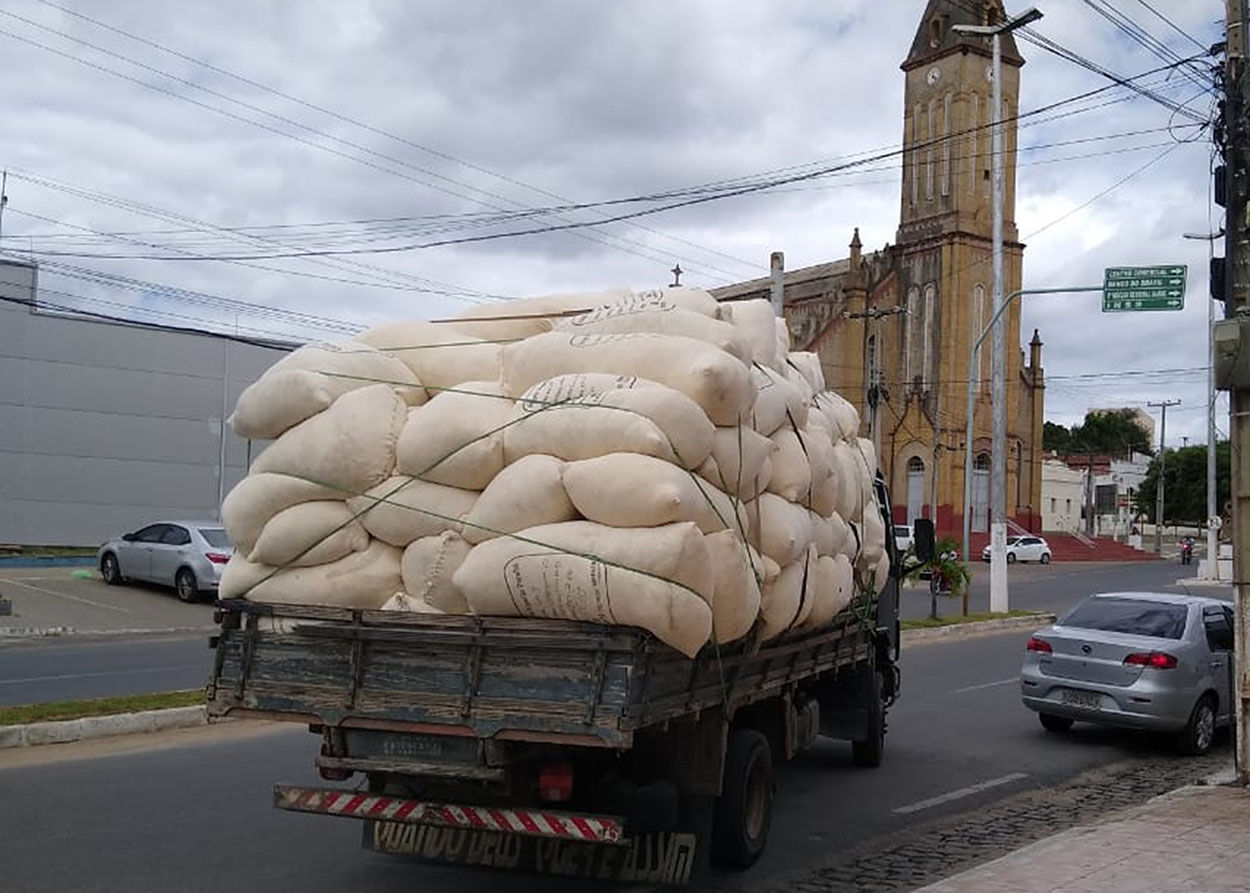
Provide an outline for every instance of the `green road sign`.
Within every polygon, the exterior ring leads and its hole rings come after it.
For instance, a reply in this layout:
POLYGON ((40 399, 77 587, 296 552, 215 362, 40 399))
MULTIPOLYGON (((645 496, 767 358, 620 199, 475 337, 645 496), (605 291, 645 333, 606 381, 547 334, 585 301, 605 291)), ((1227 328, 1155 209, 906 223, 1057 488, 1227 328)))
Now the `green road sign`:
POLYGON ((1102 312, 1181 310, 1184 305, 1187 270, 1186 265, 1172 265, 1132 267, 1105 268, 1102 312))

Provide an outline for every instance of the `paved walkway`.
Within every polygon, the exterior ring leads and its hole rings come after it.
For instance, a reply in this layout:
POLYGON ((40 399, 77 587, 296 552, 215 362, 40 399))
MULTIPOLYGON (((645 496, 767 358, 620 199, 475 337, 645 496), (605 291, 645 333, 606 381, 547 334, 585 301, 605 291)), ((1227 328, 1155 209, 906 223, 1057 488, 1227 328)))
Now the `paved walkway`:
POLYGON ((1039 841, 996 860, 923 888, 923 893, 1085 893, 1200 891, 1204 893, 1244 893, 1250 889, 1250 789, 1225 785, 1185 787, 1149 801, 1146 805, 1118 814, 1096 824, 1075 828, 1039 841))

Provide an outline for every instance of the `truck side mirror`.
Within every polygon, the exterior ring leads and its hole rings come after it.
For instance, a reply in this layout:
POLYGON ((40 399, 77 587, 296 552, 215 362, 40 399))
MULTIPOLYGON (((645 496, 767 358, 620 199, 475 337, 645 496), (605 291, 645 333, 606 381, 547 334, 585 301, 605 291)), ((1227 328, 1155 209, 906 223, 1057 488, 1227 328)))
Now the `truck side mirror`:
POLYGON ((923 564, 928 564, 934 559, 936 547, 935 527, 931 519, 916 518, 913 523, 913 551, 917 559, 923 564))

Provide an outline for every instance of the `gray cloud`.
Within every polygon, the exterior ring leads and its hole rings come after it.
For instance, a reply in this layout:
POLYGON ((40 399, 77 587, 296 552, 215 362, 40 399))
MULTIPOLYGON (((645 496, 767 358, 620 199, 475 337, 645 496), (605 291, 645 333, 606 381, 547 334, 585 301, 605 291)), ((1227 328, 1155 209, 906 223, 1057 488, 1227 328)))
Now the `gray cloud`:
MULTIPOLYGON (((578 202, 649 193, 897 147, 900 137, 903 59, 924 4, 920 2, 633 2, 629 3, 509 2, 220 2, 171 6, 150 0, 71 5, 91 16, 400 137, 407 143, 359 128, 119 36, 30 0, 15 0, 5 9, 388 157, 380 158, 262 116, 0 15, 2 29, 318 145, 319 149, 0 35, 6 70, 6 133, 0 165, 225 226, 446 214, 559 203, 522 182, 578 202)), ((1082 211, 1072 211, 1162 150, 1167 133, 1032 150, 1050 143, 1165 126, 1170 112, 1138 99, 1020 129, 1017 222, 1026 241, 1025 280, 1029 288, 1097 284, 1106 265, 1178 261, 1190 265, 1189 305, 1182 314, 1101 315, 1096 295, 1028 298, 1022 331, 1038 327, 1046 344, 1049 416, 1073 422, 1091 405, 1184 398, 1168 430, 1204 438, 1202 375, 1124 376, 1125 372, 1204 365, 1207 245, 1181 240, 1181 233, 1207 230, 1208 141, 1184 147, 1082 211)), ((898 161, 893 158, 860 172, 583 232, 332 261, 276 260, 262 263, 281 270, 359 279, 379 277, 358 263, 472 292, 509 295, 661 283, 678 261, 692 284, 709 285, 763 274, 770 250, 784 249, 791 267, 842 256, 854 225, 871 249, 893 240, 898 210, 898 161)), ((356 321, 444 315, 466 305, 445 295, 352 286, 230 264, 64 259, 81 265, 262 304, 356 321)), ((96 251, 128 248, 45 237, 66 232, 22 212, 101 230, 153 230, 181 226, 11 178, 5 247, 96 251)), ((1053 0, 1037 29, 1108 68, 1130 75, 1162 64, 1075 0, 1053 0)), ((1027 111, 1103 85, 1106 81, 1023 43, 1022 108, 1027 111)), ((1222 6, 1212 0, 1167 12, 1204 45, 1217 39, 1222 6)), ((49 287, 136 305, 140 296, 57 277, 49 265, 42 280, 49 287)), ((1142 9, 1141 23, 1183 55, 1197 50, 1142 9)), ((1198 90, 1160 75, 1157 88, 1183 101, 1198 90)), ((224 313, 169 301, 169 310, 221 319, 224 313)), ((216 240, 194 245, 211 253, 248 247, 216 240)))

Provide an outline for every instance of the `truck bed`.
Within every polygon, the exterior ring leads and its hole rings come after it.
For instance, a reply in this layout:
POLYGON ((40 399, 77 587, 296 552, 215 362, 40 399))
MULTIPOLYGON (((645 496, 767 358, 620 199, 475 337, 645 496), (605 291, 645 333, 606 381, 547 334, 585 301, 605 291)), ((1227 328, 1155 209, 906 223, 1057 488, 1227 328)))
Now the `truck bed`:
POLYGON ((220 636, 215 637, 216 657, 207 693, 210 716, 248 715, 348 728, 427 732, 464 737, 559 742, 622 749, 630 747, 636 730, 715 707, 737 708, 775 695, 797 680, 866 661, 870 654, 875 604, 862 596, 824 629, 787 635, 761 645, 753 637, 722 647, 710 645, 690 660, 640 629, 559 620, 411 614, 338 608, 263 604, 231 599, 219 603, 220 636))

